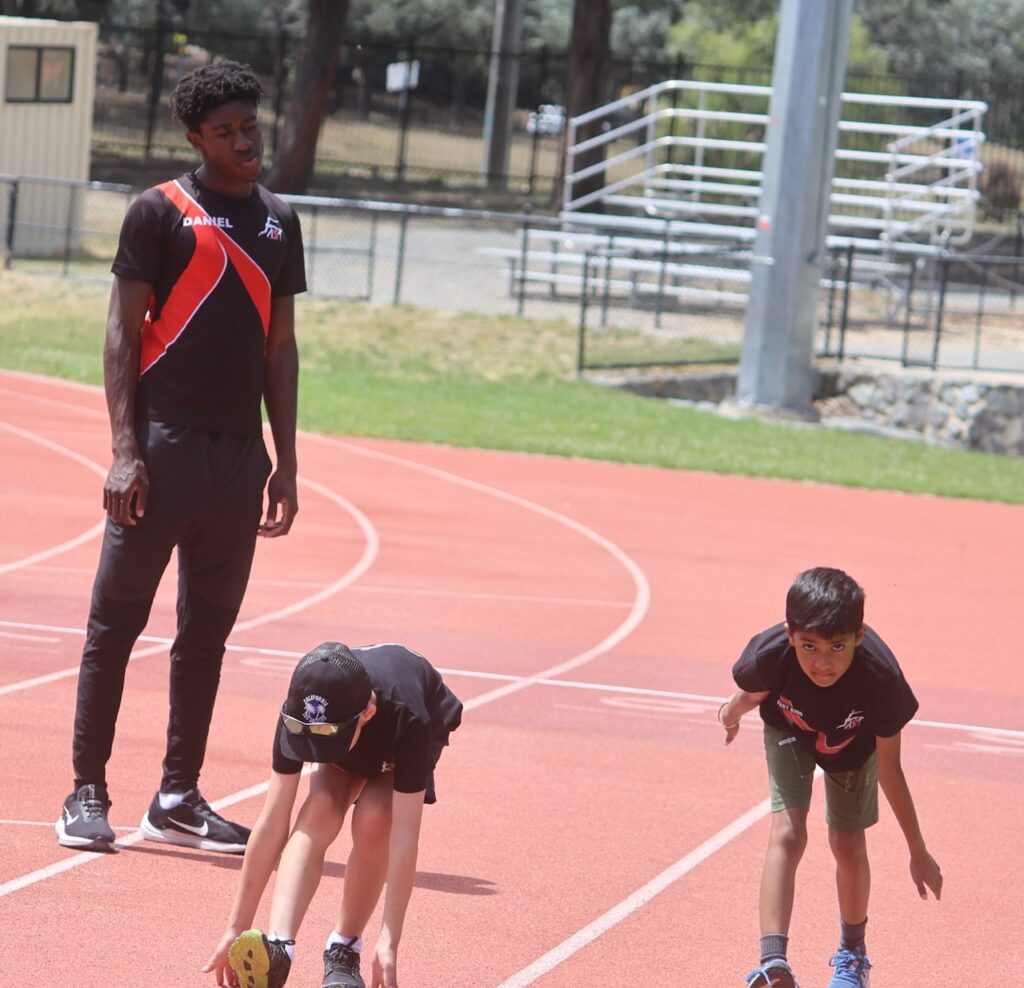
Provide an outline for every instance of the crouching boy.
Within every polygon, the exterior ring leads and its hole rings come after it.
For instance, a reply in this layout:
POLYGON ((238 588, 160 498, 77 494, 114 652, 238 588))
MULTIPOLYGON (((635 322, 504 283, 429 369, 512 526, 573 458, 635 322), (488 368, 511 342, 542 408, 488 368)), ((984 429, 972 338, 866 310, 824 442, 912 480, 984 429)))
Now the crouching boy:
POLYGON ((761 956, 759 966, 746 977, 746 988, 795 988, 796 980, 786 958, 797 868, 807 843, 807 817, 816 765, 824 770, 828 840, 835 859, 841 932, 839 948, 830 961, 833 972, 828 988, 868 988, 870 964, 864 944, 871 879, 864 831, 878 821, 878 787, 879 783, 909 846, 911 876, 922 899, 930 888, 937 900, 943 887, 940 869, 926 848, 900 759, 901 732, 919 706, 891 651, 877 634, 863 624, 864 590, 840 570, 821 567, 802 572, 788 590, 785 621, 753 637, 732 670, 739 689, 718 711, 728 744, 737 736, 742 715, 758 706, 763 723, 772 811, 770 837, 760 885, 761 956))
POLYGON ((295 669, 275 730, 272 769, 267 796, 246 848, 238 890, 225 933, 203 970, 215 974, 218 985, 240 985, 246 988, 280 988, 287 979, 300 926, 320 880, 325 855, 351 809, 352 847, 346 867, 339 921, 325 943, 323 988, 366 988, 359 969, 362 934, 386 885, 382 927, 372 963, 372 985, 397 988, 397 952, 415 875, 419 832, 424 803, 435 803, 434 768, 451 732, 460 725, 462 705, 423 656, 398 644, 384 644, 351 649, 340 643, 326 642, 304 656, 295 669), (278 872, 273 892, 267 933, 251 928, 261 896, 276 865, 278 872), (307 795, 289 832, 291 817, 303 763, 314 763, 307 795))

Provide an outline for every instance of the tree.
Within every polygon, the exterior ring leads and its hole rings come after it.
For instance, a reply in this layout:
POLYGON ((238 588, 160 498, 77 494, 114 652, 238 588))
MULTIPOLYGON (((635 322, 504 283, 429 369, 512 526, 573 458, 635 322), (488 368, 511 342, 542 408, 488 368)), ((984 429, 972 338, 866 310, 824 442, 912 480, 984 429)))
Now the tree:
POLYGON ((276 191, 299 194, 307 190, 313 171, 319 134, 333 88, 348 9, 348 0, 308 0, 308 14, 306 36, 299 58, 299 68, 280 146, 267 177, 267 186, 276 191))
MULTIPOLYGON (((604 104, 608 98, 607 87, 611 58, 610 43, 612 19, 612 0, 575 0, 568 58, 566 89, 566 113, 570 119, 604 104)), ((603 188, 605 181, 604 170, 599 170, 592 175, 575 182, 572 193, 574 199, 603 188)), ((573 166, 577 171, 602 163, 605 156, 604 147, 598 147, 577 155, 573 166)), ((582 142, 601 134, 600 124, 588 124, 578 129, 575 136, 577 142, 582 142)), ((563 137, 563 163, 566 138, 563 137)), ((556 182, 556 191, 562 182, 556 182)))

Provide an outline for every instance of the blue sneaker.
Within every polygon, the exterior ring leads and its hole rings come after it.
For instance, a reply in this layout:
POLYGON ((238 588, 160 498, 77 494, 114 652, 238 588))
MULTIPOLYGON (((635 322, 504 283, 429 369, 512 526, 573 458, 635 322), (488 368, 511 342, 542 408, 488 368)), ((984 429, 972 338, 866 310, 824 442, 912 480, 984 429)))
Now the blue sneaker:
POLYGON ((800 988, 787 962, 782 959, 774 959, 766 962, 747 975, 746 988, 800 988))
POLYGON ((871 965, 862 946, 854 949, 840 948, 830 960, 830 966, 834 968, 835 972, 828 984, 828 988, 869 988, 871 965))

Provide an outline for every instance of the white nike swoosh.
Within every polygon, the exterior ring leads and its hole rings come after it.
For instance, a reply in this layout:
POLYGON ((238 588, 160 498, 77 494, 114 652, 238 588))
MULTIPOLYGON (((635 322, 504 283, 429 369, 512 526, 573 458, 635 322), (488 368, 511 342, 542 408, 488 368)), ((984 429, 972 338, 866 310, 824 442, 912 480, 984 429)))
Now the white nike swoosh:
POLYGON ((79 815, 71 816, 65 807, 64 813, 66 820, 66 824, 70 825, 79 819, 79 815))
POLYGON ((175 826, 177 826, 187 830, 201 837, 204 837, 208 835, 209 827, 208 822, 204 822, 201 827, 192 826, 183 822, 173 821, 175 826))

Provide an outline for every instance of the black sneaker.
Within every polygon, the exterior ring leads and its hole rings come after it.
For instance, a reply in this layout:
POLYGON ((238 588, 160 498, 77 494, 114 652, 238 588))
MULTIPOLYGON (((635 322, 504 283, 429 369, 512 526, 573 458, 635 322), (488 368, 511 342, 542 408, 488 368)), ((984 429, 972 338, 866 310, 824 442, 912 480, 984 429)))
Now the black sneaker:
POLYGON ((360 974, 360 954, 349 946, 341 943, 337 943, 324 950, 324 962, 325 972, 321 988, 365 988, 365 983, 360 974))
POLYGON ((290 968, 291 960, 286 949, 286 944, 291 945, 294 941, 270 941, 259 929, 249 929, 234 940, 229 949, 229 962, 239 981, 240 988, 280 988, 285 984, 290 968))
POLYGON ((59 845, 90 851, 113 851, 115 835, 108 822, 107 811, 111 804, 103 785, 86 784, 66 797, 60 818, 54 823, 59 845))
POLYGON ((188 791, 179 805, 169 810, 162 809, 159 800, 159 794, 155 795, 147 812, 142 819, 140 826, 145 838, 206 850, 219 851, 227 853, 243 853, 250 834, 250 829, 223 819, 210 806, 196 789, 188 791))

